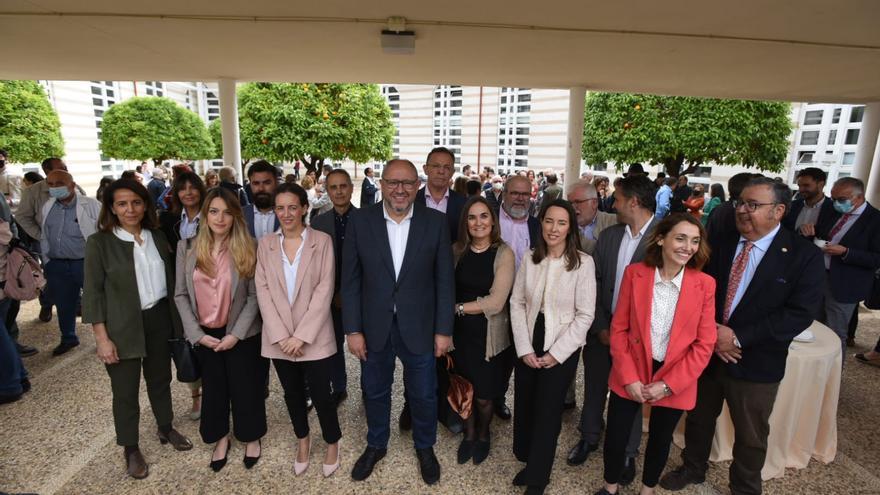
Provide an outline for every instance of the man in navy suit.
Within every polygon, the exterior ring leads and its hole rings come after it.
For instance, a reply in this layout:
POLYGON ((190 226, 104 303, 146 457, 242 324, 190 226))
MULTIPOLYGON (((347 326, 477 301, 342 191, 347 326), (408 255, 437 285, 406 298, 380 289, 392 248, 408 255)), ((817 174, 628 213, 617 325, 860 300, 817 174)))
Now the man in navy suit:
POLYGON ((382 178, 383 202, 361 210, 350 219, 343 248, 342 285, 343 322, 350 350, 362 363, 362 383, 368 428, 366 449, 352 468, 352 478, 359 482, 370 476, 376 463, 385 456, 390 433, 391 392, 396 358, 402 361, 408 399, 412 406, 413 439, 422 477, 427 484, 434 484, 440 479, 440 467, 433 450, 437 431, 437 410, 435 358, 447 352, 451 342, 455 285, 452 254, 447 221, 441 213, 416 203, 419 178, 415 166, 407 160, 392 160, 384 168, 382 178))
POLYGON ((813 225, 824 224, 832 219, 835 215, 831 199, 824 195, 823 191, 826 184, 827 176, 826 172, 816 167, 809 167, 799 171, 796 180, 798 187, 799 198, 793 201, 790 209, 782 221, 783 226, 802 235, 802 226, 808 224, 813 225))
POLYGON ((729 476, 730 491, 735 494, 761 494, 761 472, 766 456, 769 422, 780 381, 784 375, 789 346, 794 337, 811 325, 816 315, 824 284, 824 274, 821 251, 809 241, 780 225, 790 202, 790 191, 787 186, 767 178, 750 179, 735 204, 737 233, 710 237, 711 257, 704 271, 716 279, 716 320, 719 332, 714 356, 698 381, 697 403, 686 419, 684 464, 661 478, 660 485, 667 490, 677 491, 692 483, 702 483, 705 479, 717 418, 726 399, 735 431, 733 458, 729 476))
POLYGON ((866 201, 864 183, 859 179, 848 177, 836 181, 831 192, 835 214, 814 227, 809 224, 804 225, 803 231, 828 242, 823 248, 825 268, 827 272, 827 280, 824 293, 825 324, 842 338, 842 352, 845 352, 849 323, 859 303, 867 298, 871 291, 874 281, 874 273, 880 266, 880 212, 866 201))
POLYGON ((427 177, 426 186, 417 193, 416 202, 446 214, 451 242, 457 241, 461 211, 467 198, 450 189, 450 180, 455 170, 454 166, 455 160, 453 152, 445 147, 437 147, 430 151, 422 168, 427 177))
POLYGON ((376 195, 378 191, 378 188, 375 183, 374 172, 373 168, 367 167, 364 171, 364 178, 361 187, 361 195, 360 202, 361 208, 368 207, 376 202, 376 195))
POLYGON ((253 196, 253 203, 243 207, 243 211, 248 230, 251 236, 258 240, 267 234, 274 232, 279 228, 279 222, 273 210, 273 198, 275 190, 281 175, 279 169, 267 161, 259 160, 251 165, 247 173, 253 196))

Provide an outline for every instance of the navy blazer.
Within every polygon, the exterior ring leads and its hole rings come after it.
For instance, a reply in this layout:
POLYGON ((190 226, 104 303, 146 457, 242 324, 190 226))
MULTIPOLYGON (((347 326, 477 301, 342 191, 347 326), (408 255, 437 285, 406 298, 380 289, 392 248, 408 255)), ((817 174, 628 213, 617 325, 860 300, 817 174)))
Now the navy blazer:
POLYGON ((361 208, 368 207, 376 202, 376 193, 378 192, 378 188, 373 184, 365 177, 362 183, 361 190, 361 197, 360 202, 361 208))
POLYGON ((527 220, 529 236, 530 243, 529 248, 531 249, 535 249, 538 238, 542 235, 541 229, 540 222, 536 217, 529 215, 527 220))
MULTIPOLYGON (((864 211, 841 239, 839 244, 849 249, 845 256, 832 256, 828 275, 832 293, 836 301, 842 303, 858 303, 868 298, 874 284, 874 273, 880 266, 880 212, 868 203, 864 211)), ((821 239, 828 239, 830 232, 842 214, 835 212, 826 222, 817 225, 816 234, 821 239)))
MULTIPOLYGON (((742 298, 730 316, 728 326, 732 328, 742 346, 742 357, 737 364, 723 363, 717 356, 713 357, 710 366, 725 366, 730 376, 752 382, 775 383, 783 379, 789 346, 794 337, 809 327, 817 316, 824 290, 825 276, 822 253, 813 243, 785 228, 780 228, 766 252, 742 298)), ((710 240, 711 257, 704 271, 716 279, 716 322, 722 323, 730 271, 740 236, 738 232, 710 240)))
POLYGON ((433 354, 435 334, 452 336, 454 319, 453 311, 455 286, 453 260, 447 222, 442 213, 415 202, 405 252, 399 276, 395 277, 394 265, 383 211, 384 205, 379 203, 352 213, 347 227, 343 253, 341 294, 343 309, 343 324, 345 333, 364 333, 368 351, 384 349, 389 340, 396 308, 397 323, 404 345, 414 354, 433 354))
MULTIPOLYGON (((449 229, 450 241, 454 243, 457 239, 462 212, 463 207, 468 199, 449 188, 449 197, 447 201, 447 206, 446 215, 449 229)), ((426 201, 425 197, 427 186, 417 191, 416 204, 426 205, 426 201)))
MULTIPOLYGON (((250 204, 243 207, 243 211, 245 220, 248 228, 249 233, 252 237, 256 238, 254 223, 254 217, 255 205, 250 204)), ((280 227, 280 223, 276 215, 274 220, 274 224, 273 231, 277 231, 280 227)))
MULTIPOLYGON (((791 207, 782 221, 783 227, 794 230, 798 215, 804 209, 805 199, 798 199, 791 202, 791 207)), ((833 217, 837 216, 833 206, 833 201, 826 196, 823 200, 822 204, 820 208, 819 216, 816 222, 816 226, 824 224, 831 220, 833 217)))

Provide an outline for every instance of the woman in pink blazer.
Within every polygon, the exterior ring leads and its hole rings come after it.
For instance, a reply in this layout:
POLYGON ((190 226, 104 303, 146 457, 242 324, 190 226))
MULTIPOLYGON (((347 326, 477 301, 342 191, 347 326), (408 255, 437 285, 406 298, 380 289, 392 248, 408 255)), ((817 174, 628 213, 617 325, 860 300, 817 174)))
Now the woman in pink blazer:
POLYGON ((702 224, 689 214, 680 213, 669 216, 657 225, 647 244, 644 262, 626 267, 610 331, 612 368, 609 380, 610 393, 607 428, 604 447, 604 487, 596 495, 616 494, 625 459, 625 449, 633 421, 641 403, 651 403, 649 435, 644 462, 641 495, 652 495, 667 460, 673 432, 683 412, 694 408, 697 391, 697 380, 710 360, 716 339, 715 308, 715 280, 700 271, 708 259, 709 251, 702 224))
POLYGON ((331 398, 331 357, 336 354, 337 348, 330 310, 334 287, 335 267, 332 239, 328 235, 306 226, 305 219, 308 212, 307 192, 294 182, 278 185, 274 199, 274 208, 281 226, 277 233, 264 236, 259 242, 255 278, 258 301, 263 321, 262 355, 272 360, 285 394, 285 401, 299 442, 293 471, 299 476, 309 467, 310 441, 306 397, 306 382, 318 416, 323 437, 328 446, 323 463, 324 476, 331 476, 339 467, 339 441, 341 434, 335 403, 331 398))

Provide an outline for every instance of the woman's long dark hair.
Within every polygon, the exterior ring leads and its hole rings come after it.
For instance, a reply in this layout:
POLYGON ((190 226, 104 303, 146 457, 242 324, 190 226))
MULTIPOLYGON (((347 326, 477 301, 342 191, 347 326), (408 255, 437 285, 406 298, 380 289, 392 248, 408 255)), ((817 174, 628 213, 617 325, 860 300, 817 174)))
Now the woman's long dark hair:
POLYGON ((207 192, 206 186, 200 177, 195 172, 183 172, 173 180, 169 199, 170 205, 169 211, 179 217, 183 208, 179 198, 179 193, 188 183, 198 190, 200 195, 199 204, 199 210, 205 200, 207 192))
POLYGON ((579 268, 581 263, 579 249, 579 232, 575 210, 569 201, 562 199, 558 199, 549 203, 540 209, 538 218, 540 222, 541 232, 537 239, 536 246, 532 255, 532 263, 539 264, 547 255, 547 246, 543 236, 543 224, 547 211, 552 207, 558 207, 564 209, 568 213, 569 221, 569 230, 565 238, 565 247, 564 254, 566 271, 571 271, 579 268))

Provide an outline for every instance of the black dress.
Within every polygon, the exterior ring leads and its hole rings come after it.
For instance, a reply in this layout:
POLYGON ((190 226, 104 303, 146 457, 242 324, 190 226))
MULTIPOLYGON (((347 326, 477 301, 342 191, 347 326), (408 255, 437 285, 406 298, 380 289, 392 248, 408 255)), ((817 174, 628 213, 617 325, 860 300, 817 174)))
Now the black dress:
MULTIPOLYGON (((456 370, 473 384, 475 399, 491 400, 503 394, 505 377, 503 364, 499 358, 503 353, 486 361, 487 318, 482 314, 456 316, 454 331, 454 357, 456 370)), ((475 253, 468 248, 456 267, 456 297, 458 302, 470 302, 489 294, 494 278, 494 264, 497 248, 491 248, 481 253, 475 253)))

